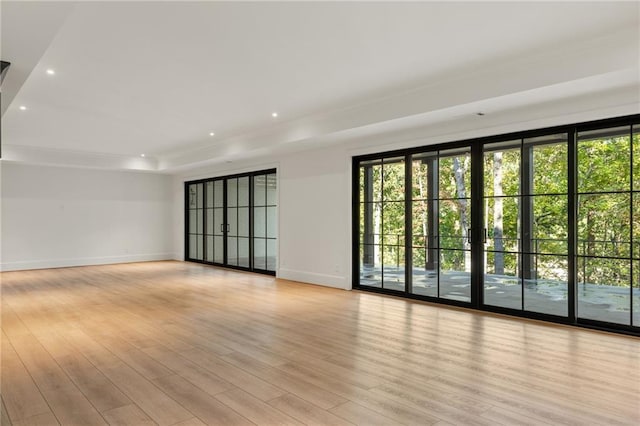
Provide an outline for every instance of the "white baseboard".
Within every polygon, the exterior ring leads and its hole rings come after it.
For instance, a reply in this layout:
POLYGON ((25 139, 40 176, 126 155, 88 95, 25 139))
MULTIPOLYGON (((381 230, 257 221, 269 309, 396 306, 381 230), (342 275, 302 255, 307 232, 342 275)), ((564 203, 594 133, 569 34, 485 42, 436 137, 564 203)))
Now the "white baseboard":
POLYGON ((304 271, 300 271, 283 268, 278 269, 278 278, 307 283, 320 285, 330 287, 341 289, 350 290, 351 287, 347 280, 342 276, 323 274, 313 273, 304 271))
POLYGON ((149 261, 170 260, 174 259, 174 253, 164 253, 160 254, 148 254, 136 255, 114 256, 67 259, 54 259, 30 261, 8 262, 0 264, 0 271, 12 271, 40 269, 68 267, 98 265, 122 263, 140 262, 149 261))

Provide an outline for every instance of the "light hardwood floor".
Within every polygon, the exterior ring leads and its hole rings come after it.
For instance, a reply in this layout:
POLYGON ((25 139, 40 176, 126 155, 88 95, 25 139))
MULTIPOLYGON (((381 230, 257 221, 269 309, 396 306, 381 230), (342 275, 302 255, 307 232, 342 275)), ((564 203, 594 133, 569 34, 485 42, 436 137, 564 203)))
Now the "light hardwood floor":
POLYGON ((2 273, 2 285, 2 425, 55 424, 200 425, 204 424, 417 425, 534 425, 640 425, 640 339, 444 307, 359 292, 348 292, 181 262, 144 263, 2 273))

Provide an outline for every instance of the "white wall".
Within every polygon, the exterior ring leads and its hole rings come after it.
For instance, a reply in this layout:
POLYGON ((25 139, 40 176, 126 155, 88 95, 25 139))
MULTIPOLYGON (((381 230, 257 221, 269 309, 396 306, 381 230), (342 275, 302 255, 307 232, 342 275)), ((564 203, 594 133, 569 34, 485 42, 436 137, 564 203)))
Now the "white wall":
POLYGON ((49 167, 3 162, 1 170, 2 205, 1 209, 2 245, 0 264, 3 270, 27 269, 167 259, 172 259, 173 239, 171 230, 173 226, 172 209, 171 176, 139 172, 107 171, 76 168, 49 167))
POLYGON ((489 117, 480 124, 471 119, 463 123, 446 123, 406 134, 391 134, 370 136, 329 144, 323 149, 305 150, 301 147, 299 152, 272 154, 248 160, 217 164, 183 173, 175 177, 173 191, 175 259, 184 259, 184 181, 276 167, 278 171, 279 223, 279 252, 277 277, 347 289, 351 289, 351 157, 356 155, 465 139, 547 127, 629 114, 626 108, 598 109, 586 111, 555 109, 548 107, 546 115, 537 116, 528 110, 516 117, 512 115, 489 117), (532 117, 528 122, 522 117, 532 117))

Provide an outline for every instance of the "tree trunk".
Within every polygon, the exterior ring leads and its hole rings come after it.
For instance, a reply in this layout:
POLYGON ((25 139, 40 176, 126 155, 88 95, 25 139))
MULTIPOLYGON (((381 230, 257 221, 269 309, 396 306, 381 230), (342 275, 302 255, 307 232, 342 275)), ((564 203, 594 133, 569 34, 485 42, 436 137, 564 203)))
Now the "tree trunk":
MULTIPOLYGON (((464 249, 469 250, 470 246, 467 236, 469 225, 468 205, 466 197, 467 197, 464 180, 465 173, 468 166, 469 157, 466 157, 462 165, 458 157, 454 157, 453 161, 455 181, 456 182, 457 202, 460 220, 460 230, 463 243, 462 245, 464 249)), ((470 271, 470 250, 465 253, 465 263, 464 267, 465 271, 470 271)))
POLYGON ((493 176, 494 180, 493 184, 494 196, 494 225, 493 236, 495 253, 494 254, 494 263, 495 273, 500 275, 504 273, 504 260, 503 249, 504 251, 503 236, 504 233, 503 228, 503 189, 502 185, 503 177, 502 156, 502 152, 497 152, 494 154, 493 169, 493 176))

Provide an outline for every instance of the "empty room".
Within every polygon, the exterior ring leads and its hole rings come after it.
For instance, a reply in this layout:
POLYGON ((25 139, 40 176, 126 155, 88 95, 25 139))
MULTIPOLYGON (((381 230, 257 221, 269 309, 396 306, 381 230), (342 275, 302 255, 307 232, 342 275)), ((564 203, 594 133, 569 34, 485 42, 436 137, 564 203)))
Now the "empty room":
POLYGON ((640 425, 640 4, 636 1, 503 2, 123 1, 3 1, 0 5, 1 115, 0 173, 1 425, 505 425, 640 425))

